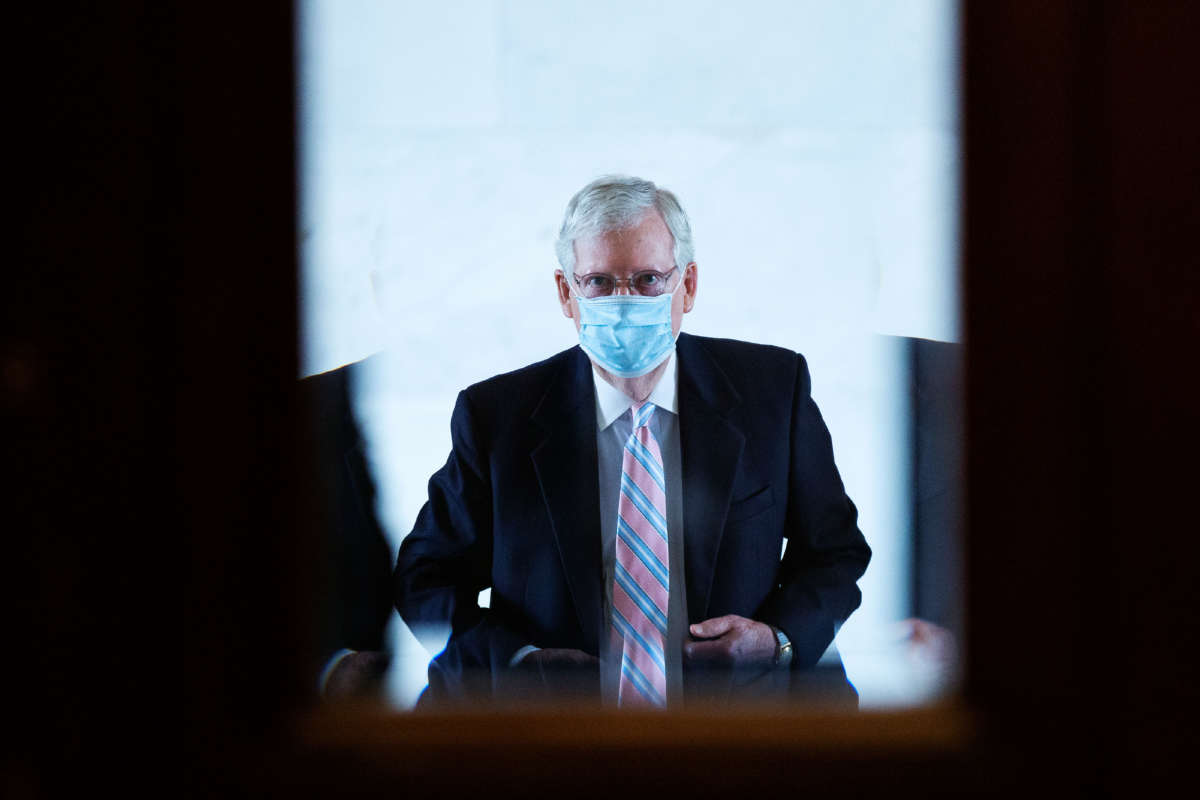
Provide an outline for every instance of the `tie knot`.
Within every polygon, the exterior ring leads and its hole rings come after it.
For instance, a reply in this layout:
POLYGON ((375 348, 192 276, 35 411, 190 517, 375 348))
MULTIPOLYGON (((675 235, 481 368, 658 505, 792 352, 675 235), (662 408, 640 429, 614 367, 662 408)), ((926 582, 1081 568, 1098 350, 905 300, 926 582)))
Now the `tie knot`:
POLYGON ((634 430, 636 430, 647 425, 657 407, 651 402, 634 403, 631 410, 634 430))

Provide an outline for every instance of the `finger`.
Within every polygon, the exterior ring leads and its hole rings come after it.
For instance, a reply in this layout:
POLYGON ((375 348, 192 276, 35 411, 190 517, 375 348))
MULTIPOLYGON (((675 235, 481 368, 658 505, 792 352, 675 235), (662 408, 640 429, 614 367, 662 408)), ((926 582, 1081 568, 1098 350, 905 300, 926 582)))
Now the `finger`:
POLYGON ((570 650, 572 660, 576 665, 587 667, 599 664, 598 658, 582 650, 570 650))
POLYGON ((728 642, 724 639, 718 639, 705 641, 691 642, 684 645, 684 653, 686 661, 698 663, 729 663, 731 657, 728 642))
POLYGON ((705 638, 719 637, 732 629, 741 618, 736 615, 726 615, 721 617, 713 618, 691 625, 689 629, 693 636, 705 638))

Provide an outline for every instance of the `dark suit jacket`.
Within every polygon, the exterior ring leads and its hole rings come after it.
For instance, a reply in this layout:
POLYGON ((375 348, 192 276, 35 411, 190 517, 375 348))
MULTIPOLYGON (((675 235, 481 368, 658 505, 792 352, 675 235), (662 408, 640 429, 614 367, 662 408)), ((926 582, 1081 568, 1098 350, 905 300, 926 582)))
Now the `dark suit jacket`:
POLYGON ((321 600, 319 642, 321 666, 340 648, 359 650, 384 650, 384 633, 393 608, 391 582, 392 566, 391 551, 375 511, 375 487, 365 455, 363 438, 353 412, 352 398, 364 361, 303 379, 300 383, 302 394, 312 417, 317 473, 314 477, 320 494, 318 508, 322 550, 320 579, 324 588, 313 595, 321 600))
MULTIPOLYGON (((539 363, 473 385, 459 395, 452 419, 452 451, 446 464, 429 481, 429 499, 400 550, 395 576, 396 606, 409 625, 450 621, 452 633, 446 648, 430 667, 430 693, 448 699, 473 690, 502 692, 510 658, 523 645, 575 648, 597 655, 604 626, 593 367, 577 346, 539 363), (478 608, 477 593, 491 586, 490 609, 478 608)), ((833 639, 836 627, 858 606, 861 596, 856 584, 871 556, 834 464, 830 436, 810 395, 810 380, 804 357, 782 348, 681 334, 677 344, 687 602, 691 622, 733 613, 781 627, 794 644, 793 673, 812 668, 833 639)))

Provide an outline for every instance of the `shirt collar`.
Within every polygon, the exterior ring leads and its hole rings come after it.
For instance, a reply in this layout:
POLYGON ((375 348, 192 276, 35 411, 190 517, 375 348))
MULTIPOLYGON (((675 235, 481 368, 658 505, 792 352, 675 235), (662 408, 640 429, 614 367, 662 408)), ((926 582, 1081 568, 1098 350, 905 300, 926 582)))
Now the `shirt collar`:
MULTIPOLYGON (((597 422, 599 430, 604 430, 629 409, 634 403, 631 399, 607 382, 593 367, 596 402, 597 422)), ((653 403, 657 408, 677 414, 677 376, 678 364, 674 351, 669 357, 667 366, 649 397, 648 402, 653 403)))

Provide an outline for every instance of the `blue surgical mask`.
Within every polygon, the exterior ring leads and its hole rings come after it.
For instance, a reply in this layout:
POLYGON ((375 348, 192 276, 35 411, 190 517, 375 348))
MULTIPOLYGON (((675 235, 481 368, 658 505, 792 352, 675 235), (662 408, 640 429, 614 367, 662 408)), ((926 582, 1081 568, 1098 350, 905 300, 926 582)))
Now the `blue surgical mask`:
POLYGON ((595 363, 617 377, 632 378, 646 375, 667 359, 674 351, 676 338, 672 331, 671 306, 675 293, 684 282, 681 278, 672 292, 655 297, 632 295, 615 295, 593 299, 575 295, 580 311, 579 339, 581 347, 595 363))

